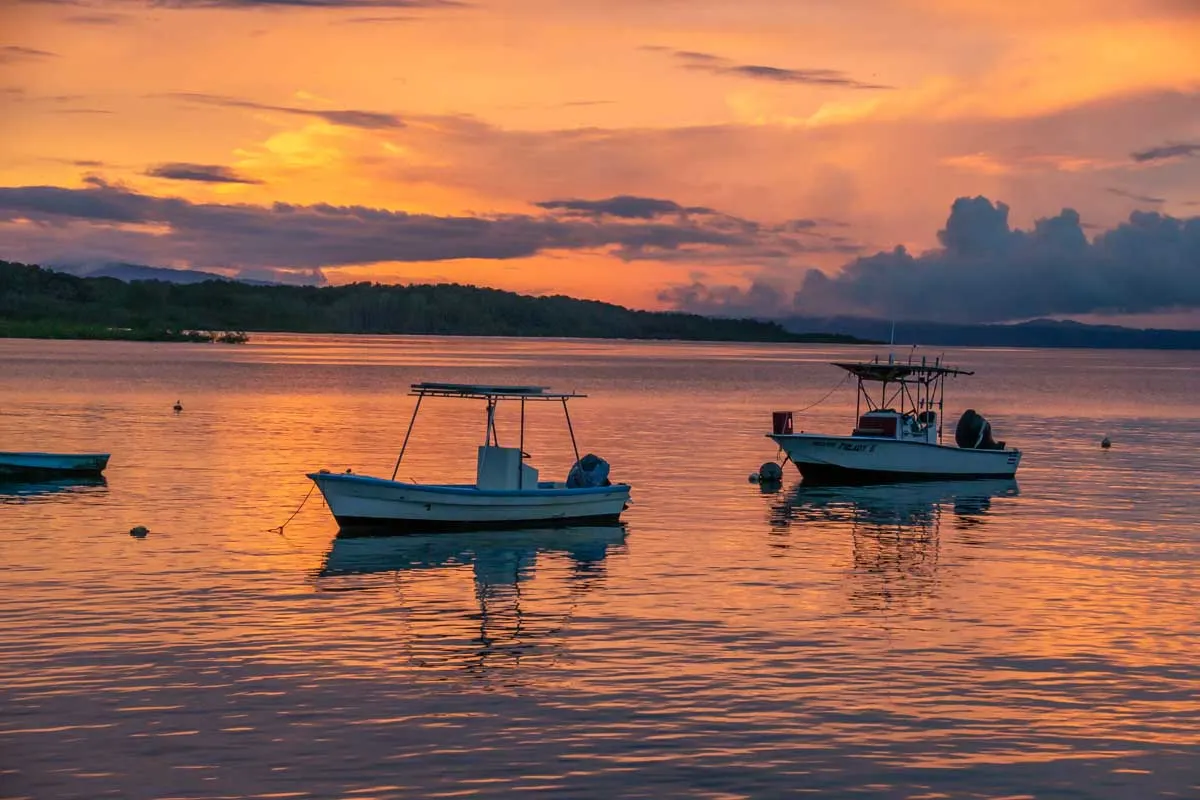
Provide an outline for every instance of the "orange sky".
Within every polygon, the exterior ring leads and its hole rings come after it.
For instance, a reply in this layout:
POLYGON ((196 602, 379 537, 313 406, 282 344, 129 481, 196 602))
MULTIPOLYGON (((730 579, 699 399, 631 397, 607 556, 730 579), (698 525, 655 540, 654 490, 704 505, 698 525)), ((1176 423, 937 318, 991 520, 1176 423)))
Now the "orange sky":
MULTIPOLYGON (((359 263, 319 263, 329 280, 455 280, 531 292, 561 292, 656 308, 664 287, 695 282, 741 286, 758 277, 794 289, 809 267, 833 273, 853 256, 904 245, 916 253, 934 246, 955 197, 982 195, 1009 204, 1014 227, 1075 207, 1093 232, 1114 226, 1138 208, 1185 218, 1200 214, 1200 147, 1138 162, 1131 153, 1200 141, 1200 6, 1181 0, 1013 0, 999 5, 937 0, 738 0, 463 0, 324 0, 324 7, 260 0, 78 0, 66 2, 0 0, 0 186, 85 188, 88 175, 138 195, 182 198, 196 204, 329 204, 450 217, 547 216, 537 202, 630 195, 719 212, 721 227, 751 222, 774 231, 755 247, 702 244, 660 249, 619 246, 606 238, 523 253, 425 261, 372 255, 359 263), (151 176, 178 164, 226 169, 221 182, 151 176), (808 220, 813 227, 792 237, 776 228, 790 220, 808 220)), ((245 267, 238 250, 224 264, 212 245, 172 248, 167 223, 123 225, 107 221, 102 248, 94 220, 52 226, 21 218, 0 222, 0 256, 50 263, 97 258, 212 269, 245 267)), ((282 256, 249 267, 309 269, 282 256)))

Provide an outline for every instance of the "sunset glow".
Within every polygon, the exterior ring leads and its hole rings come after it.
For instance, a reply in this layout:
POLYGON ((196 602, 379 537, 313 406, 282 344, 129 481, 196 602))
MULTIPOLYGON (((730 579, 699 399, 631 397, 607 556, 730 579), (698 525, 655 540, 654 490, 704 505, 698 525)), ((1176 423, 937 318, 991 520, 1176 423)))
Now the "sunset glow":
MULTIPOLYGON (((676 306, 700 311, 805 312, 818 300, 834 310, 886 311, 849 304, 854 293, 815 294, 808 270, 835 275, 852 260, 903 245, 913 256, 936 247, 955 198, 983 196, 1008 206, 1013 230, 1074 208, 1088 238, 1125 224, 1136 209, 1187 221, 1200 211, 1200 14, 1194 4, 1156 0, 980 4, 934 0, 869 0, 861 3, 693 2, 501 0, 463 3, 432 0, 170 0, 5 1, 0 7, 0 257, 56 266, 122 261, 295 281, 456 281, 536 293, 564 293, 649 308, 676 306), (318 216, 331 257, 302 258, 271 241, 281 213, 277 203, 318 216), (252 213, 261 226, 240 242, 224 243, 221 225, 252 213), (754 284, 770 287, 781 299, 772 309, 744 296, 754 284), (187 203, 147 214, 148 198, 180 198, 187 203), (593 205, 620 197, 661 202, 656 206, 593 205), (123 203, 116 217, 83 204, 123 203), (381 211, 399 214, 373 228, 381 211)), ((1200 307, 1200 288, 1171 275, 1138 307, 1109 300, 1029 306, 1037 314, 1188 314, 1200 307)), ((1010 319, 1030 305, 1013 302, 1010 319)))

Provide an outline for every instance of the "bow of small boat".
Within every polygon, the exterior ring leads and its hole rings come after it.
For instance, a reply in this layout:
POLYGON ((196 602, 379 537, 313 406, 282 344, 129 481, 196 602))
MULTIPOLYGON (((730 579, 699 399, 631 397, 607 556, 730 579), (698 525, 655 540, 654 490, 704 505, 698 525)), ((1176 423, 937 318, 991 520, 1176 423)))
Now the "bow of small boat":
POLYGON ((97 453, 87 454, 66 454, 39 452, 0 452, 0 477, 9 478, 49 478, 73 476, 99 476, 107 466, 110 455, 97 453))

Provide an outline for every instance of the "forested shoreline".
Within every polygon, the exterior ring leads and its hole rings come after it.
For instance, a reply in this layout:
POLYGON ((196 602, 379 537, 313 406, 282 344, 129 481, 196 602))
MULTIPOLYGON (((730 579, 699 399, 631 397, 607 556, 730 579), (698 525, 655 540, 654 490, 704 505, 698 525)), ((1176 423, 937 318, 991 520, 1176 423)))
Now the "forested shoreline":
POLYGON ((365 283, 322 287, 248 284, 220 279, 187 284, 155 280, 127 282, 109 277, 80 277, 32 265, 0 261, 0 336, 43 338, 108 338, 193 341, 213 341, 209 332, 276 332, 559 337, 717 341, 854 343, 864 341, 847 335, 789 332, 778 324, 747 319, 720 319, 685 313, 636 311, 608 303, 560 296, 528 296, 500 290, 455 284, 390 285, 365 283))

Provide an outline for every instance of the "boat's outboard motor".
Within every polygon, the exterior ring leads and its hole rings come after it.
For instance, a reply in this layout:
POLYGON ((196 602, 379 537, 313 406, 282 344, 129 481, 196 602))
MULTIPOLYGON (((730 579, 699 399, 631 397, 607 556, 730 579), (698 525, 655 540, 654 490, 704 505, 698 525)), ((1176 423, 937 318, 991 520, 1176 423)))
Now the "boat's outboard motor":
POLYGON ((610 468, 608 462, 590 453, 581 458, 570 470, 566 483, 567 488, 584 488, 606 486, 612 485, 608 478, 610 468))
POLYGON ((956 426, 955 439, 959 447, 966 449, 1001 450, 1005 449, 1005 443, 995 441, 992 437, 990 424, 987 420, 972 409, 968 409, 961 416, 956 426))

